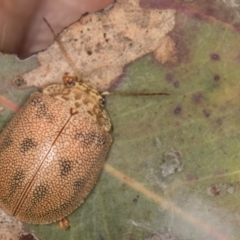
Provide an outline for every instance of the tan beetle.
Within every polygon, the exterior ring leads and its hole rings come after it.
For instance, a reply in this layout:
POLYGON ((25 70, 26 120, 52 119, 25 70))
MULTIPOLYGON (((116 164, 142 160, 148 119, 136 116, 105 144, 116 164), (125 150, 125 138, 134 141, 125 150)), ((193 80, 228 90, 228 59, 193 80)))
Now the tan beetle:
MULTIPOLYGON (((61 220, 60 226, 68 228, 70 223, 65 218, 82 203, 94 186, 103 166, 107 153, 112 141, 110 133, 111 125, 109 117, 104 108, 104 97, 94 87, 82 82, 73 62, 68 56, 65 49, 57 39, 59 46, 77 76, 71 76, 67 73, 63 74, 63 84, 53 84, 43 89, 41 93, 33 93, 17 114, 13 118, 4 129, 0 135, 0 207, 8 213, 25 222, 37 224, 45 224, 61 220)), ((45 18, 44 20, 55 37, 55 33, 45 18)))
POLYGON ((45 224, 60 220, 69 214, 82 203, 93 187, 98 177, 103 165, 108 150, 111 144, 112 140, 110 133, 111 127, 110 119, 103 107, 104 100, 97 90, 90 86, 79 82, 66 74, 63 79, 65 84, 53 84, 43 89, 42 93, 33 93, 25 104, 4 129, 0 136, 0 207, 21 221, 38 224, 45 224))

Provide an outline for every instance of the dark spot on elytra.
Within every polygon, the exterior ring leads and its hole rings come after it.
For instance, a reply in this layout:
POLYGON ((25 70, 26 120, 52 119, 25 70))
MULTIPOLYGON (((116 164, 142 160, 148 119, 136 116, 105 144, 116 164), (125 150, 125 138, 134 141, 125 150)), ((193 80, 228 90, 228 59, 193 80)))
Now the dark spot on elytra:
POLYGON ((14 174, 12 178, 12 180, 10 186, 10 193, 14 193, 16 190, 17 189, 21 186, 25 178, 25 175, 23 170, 21 169, 17 169, 14 174))
POLYGON ((177 115, 179 115, 181 113, 182 109, 180 106, 177 106, 174 110, 174 114, 177 115))
POLYGON ((72 169, 72 162, 68 160, 64 159, 60 159, 62 160, 59 160, 60 171, 60 175, 63 176, 68 176, 72 169))
POLYGON ((180 84, 179 85, 179 81, 175 81, 173 84, 175 88, 178 88, 180 84))
POLYGON ((203 111, 202 111, 205 117, 208 118, 210 116, 210 112, 209 111, 204 109, 203 111))
POLYGON ((165 77, 165 79, 167 82, 171 82, 175 79, 174 78, 173 74, 167 73, 165 77))
POLYGON ((94 134, 95 141, 96 145, 101 146, 105 144, 105 137, 100 134, 94 134))
POLYGON ((204 97, 202 93, 200 92, 196 92, 198 93, 194 93, 192 96, 193 100, 196 104, 200 104, 204 99, 204 97))
POLYGON ((41 213, 41 217, 44 217, 51 216, 56 213, 57 214, 62 211, 66 209, 69 209, 69 206, 73 206, 73 205, 80 196, 82 197, 84 194, 85 196, 89 193, 88 182, 88 178, 85 178, 81 179, 77 179, 73 184, 73 186, 74 194, 69 196, 69 198, 65 200, 62 204, 57 204, 50 210, 41 213))
POLYGON ((0 152, 1 152, 6 149, 10 147, 13 141, 9 134, 3 139, 3 140, 0 146, 0 152))
POLYGON ((220 56, 216 53, 212 53, 210 56, 213 61, 219 61, 220 60, 220 56))
POLYGON ((46 116, 47 114, 48 109, 45 103, 41 98, 37 97, 32 99, 30 104, 35 107, 37 111, 36 114, 38 118, 42 118, 46 116))
POLYGON ((36 97, 32 99, 30 103, 32 106, 37 107, 40 105, 42 105, 44 103, 40 97, 36 97))
POLYGON ((76 133, 74 139, 75 137, 75 139, 80 141, 87 145, 93 144, 94 142, 97 146, 101 146, 105 144, 105 137, 100 134, 92 132, 87 133, 77 132, 76 133))
POLYGON ((36 147, 37 145, 37 144, 33 139, 29 138, 24 138, 20 145, 20 152, 25 153, 31 149, 36 147))
POLYGON ((219 81, 220 80, 220 76, 218 75, 214 75, 214 79, 213 77, 214 81, 219 81))
POLYGON ((41 184, 37 186, 36 186, 34 190, 33 191, 34 200, 38 202, 41 200, 47 195, 48 191, 49 188, 47 184, 41 184))
POLYGON ((79 179, 80 180, 76 180, 74 183, 73 188, 75 193, 79 192, 83 189, 84 183, 84 182, 79 179))

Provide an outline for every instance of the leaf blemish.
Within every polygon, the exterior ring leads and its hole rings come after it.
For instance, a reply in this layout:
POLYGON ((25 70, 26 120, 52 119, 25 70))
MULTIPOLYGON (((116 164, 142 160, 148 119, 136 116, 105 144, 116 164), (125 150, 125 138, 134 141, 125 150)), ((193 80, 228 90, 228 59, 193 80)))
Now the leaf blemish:
POLYGON ((214 79, 213 77, 214 81, 219 81, 220 80, 220 76, 218 74, 214 75, 214 79))
POLYGON ((175 81, 173 84, 175 88, 179 88, 179 84, 180 86, 179 81, 175 81))
POLYGON ((137 204, 137 203, 139 199, 139 195, 138 195, 133 199, 133 203, 136 204, 137 204))
POLYGON ((170 73, 166 74, 165 78, 167 82, 172 82, 174 78, 175 77, 171 74, 170 73))
POLYGON ((202 111, 205 117, 207 118, 212 114, 207 110, 205 109, 202 111))
POLYGON ((177 106, 174 110, 174 115, 179 115, 182 111, 182 110, 181 106, 177 106))
POLYGON ((196 92, 198 93, 194 93, 192 99, 193 97, 193 101, 197 104, 200 104, 204 99, 204 97, 202 93, 200 92, 196 92))
POLYGON ((212 53, 210 56, 213 61, 219 61, 220 60, 220 56, 216 53, 212 53))

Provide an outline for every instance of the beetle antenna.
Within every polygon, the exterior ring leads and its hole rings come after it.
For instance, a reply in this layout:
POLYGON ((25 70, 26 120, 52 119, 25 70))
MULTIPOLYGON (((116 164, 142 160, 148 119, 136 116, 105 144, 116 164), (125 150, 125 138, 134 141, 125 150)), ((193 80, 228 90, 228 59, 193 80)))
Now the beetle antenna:
POLYGON ((46 19, 46 18, 43 17, 43 19, 47 25, 54 37, 54 39, 57 43, 63 54, 67 60, 70 66, 73 70, 75 75, 77 76, 79 82, 80 80, 81 82, 81 76, 74 63, 70 57, 69 56, 65 48, 61 42, 57 37, 57 36, 54 31, 50 24, 49 23, 46 19))
POLYGON ((101 95, 103 96, 114 95, 129 96, 153 96, 166 95, 170 95, 169 93, 157 92, 150 93, 146 93, 130 92, 120 92, 116 91, 112 92, 105 91, 107 92, 102 92, 101 95))

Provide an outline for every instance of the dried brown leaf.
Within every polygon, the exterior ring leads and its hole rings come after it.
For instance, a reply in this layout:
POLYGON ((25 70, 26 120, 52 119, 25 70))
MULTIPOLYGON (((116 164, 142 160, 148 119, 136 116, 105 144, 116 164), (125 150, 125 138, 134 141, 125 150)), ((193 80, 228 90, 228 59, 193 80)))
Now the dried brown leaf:
MULTIPOLYGON (((59 37, 60 41, 67 50, 69 56, 74 62, 76 67, 81 74, 83 81, 90 82, 97 86, 99 90, 106 90, 116 78, 121 75, 124 66, 137 59, 157 49, 168 49, 167 45, 173 46, 166 36, 173 28, 175 23, 175 10, 159 10, 143 9, 139 7, 137 1, 132 1, 119 1, 108 11, 101 13, 94 13, 86 16, 63 31, 59 37)), ((72 70, 59 48, 58 44, 55 41, 46 51, 40 52, 37 56, 39 63, 39 67, 23 76, 28 86, 43 86, 53 82, 61 82, 62 76, 65 72, 71 71, 73 75, 72 70)), ((166 55, 172 57, 172 54, 164 53, 164 61, 167 61, 166 55)), ((174 52, 171 47, 170 51, 174 52)))

